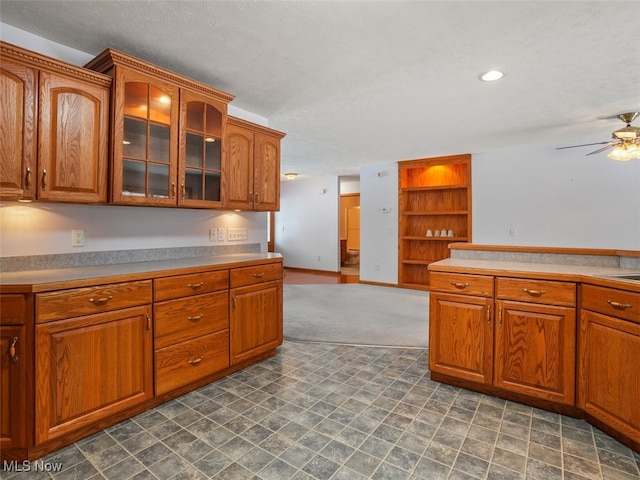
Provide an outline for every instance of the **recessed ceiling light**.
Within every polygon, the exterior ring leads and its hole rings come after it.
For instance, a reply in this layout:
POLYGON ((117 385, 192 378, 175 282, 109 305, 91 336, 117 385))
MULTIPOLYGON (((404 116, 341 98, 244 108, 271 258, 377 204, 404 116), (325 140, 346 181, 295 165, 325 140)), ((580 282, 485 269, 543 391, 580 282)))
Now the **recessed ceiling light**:
POLYGON ((496 70, 491 70, 481 75, 479 78, 483 81, 489 82, 498 80, 502 78, 503 78, 504 74, 503 72, 496 70))

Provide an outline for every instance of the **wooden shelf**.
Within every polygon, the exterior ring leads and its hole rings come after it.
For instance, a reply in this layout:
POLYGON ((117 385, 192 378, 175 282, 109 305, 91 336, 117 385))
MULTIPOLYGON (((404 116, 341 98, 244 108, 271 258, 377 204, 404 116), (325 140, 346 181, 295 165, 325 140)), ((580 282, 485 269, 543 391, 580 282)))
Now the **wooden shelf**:
POLYGON ((449 242, 454 241, 459 242, 463 241, 467 241, 467 237, 456 236, 452 237, 447 236, 443 237, 442 236, 438 237, 432 236, 433 237, 423 236, 402 236, 401 238, 402 240, 417 241, 447 241, 449 242))
POLYGON ((399 195, 399 274, 398 283, 405 288, 429 289, 429 277, 428 264, 450 257, 449 244, 453 242, 471 242, 471 156, 467 154, 454 156, 402 161, 398 163, 399 195), (426 231, 453 231, 457 236, 425 236, 426 231))
POLYGON ((468 210, 449 211, 444 210, 440 211, 412 211, 402 212, 402 215, 413 216, 429 216, 452 215, 468 215, 468 210))

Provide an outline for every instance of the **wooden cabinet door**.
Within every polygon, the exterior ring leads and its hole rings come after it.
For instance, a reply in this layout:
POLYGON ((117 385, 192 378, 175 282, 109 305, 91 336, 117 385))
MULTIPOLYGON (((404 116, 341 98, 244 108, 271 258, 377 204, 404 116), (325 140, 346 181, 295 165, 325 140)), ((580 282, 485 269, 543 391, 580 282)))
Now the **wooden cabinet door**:
POLYGON ((226 103, 183 89, 180 95, 180 114, 179 185, 178 204, 182 206, 200 208, 220 208, 222 203, 223 133, 226 122, 226 103))
POLYGON ((49 72, 40 72, 40 89, 38 159, 38 198, 55 201, 68 201, 98 203, 106 203, 107 185, 109 89, 105 87, 88 84, 79 80, 49 72))
POLYGON ((179 89, 175 84, 120 67, 116 67, 112 122, 112 147, 113 165, 111 175, 111 199, 113 203, 138 205, 177 206, 179 89))
POLYGON ((2 325, 0 329, 0 451, 12 448, 24 447, 27 438, 28 430, 26 426, 26 407, 27 401, 26 392, 31 390, 27 387, 27 372, 26 365, 29 348, 25 336, 25 326, 8 326, 2 325))
POLYGON ((253 178, 254 134, 245 128, 229 123, 226 128, 225 139, 226 161, 223 173, 223 207, 230 209, 252 210, 253 206, 253 178))
POLYGON ((587 413, 636 442, 640 442, 640 324, 585 310, 581 310, 579 342, 578 406, 587 413))
POLYGON ((283 337, 282 282, 276 281, 231 290, 230 321, 230 359, 232 365, 277 347, 282 343, 283 337))
POLYGON ((575 339, 576 317, 575 308, 542 305, 508 301, 499 301, 495 303, 497 309, 495 359, 495 386, 507 390, 563 404, 574 405, 575 399, 575 339))
POLYGON ((254 210, 259 211, 275 211, 279 210, 280 170, 280 139, 260 133, 256 133, 254 139, 254 159, 253 170, 254 210))
POLYGON ((431 371, 482 384, 491 384, 493 372, 493 300, 489 298, 431 292, 430 297, 429 338, 429 367, 431 371))
POLYGON ((2 58, 0 65, 0 130, 0 198, 14 200, 35 198, 36 155, 37 143, 36 139, 37 71, 33 69, 2 58))
POLYGON ((37 443, 61 437, 66 433, 92 425, 117 413, 144 402, 153 397, 152 342, 151 306, 141 306, 36 325, 36 358, 35 381, 36 388, 35 435, 37 443))

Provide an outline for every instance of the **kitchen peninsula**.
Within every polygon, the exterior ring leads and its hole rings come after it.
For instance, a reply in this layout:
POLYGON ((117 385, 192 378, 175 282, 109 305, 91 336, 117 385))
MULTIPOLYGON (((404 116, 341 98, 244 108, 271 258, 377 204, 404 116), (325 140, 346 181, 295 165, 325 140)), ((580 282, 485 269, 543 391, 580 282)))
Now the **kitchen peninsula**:
POLYGON ((451 258, 431 264, 429 363, 431 379, 569 415, 581 417, 640 452, 640 253, 636 251, 618 251, 486 246, 453 243, 451 258))

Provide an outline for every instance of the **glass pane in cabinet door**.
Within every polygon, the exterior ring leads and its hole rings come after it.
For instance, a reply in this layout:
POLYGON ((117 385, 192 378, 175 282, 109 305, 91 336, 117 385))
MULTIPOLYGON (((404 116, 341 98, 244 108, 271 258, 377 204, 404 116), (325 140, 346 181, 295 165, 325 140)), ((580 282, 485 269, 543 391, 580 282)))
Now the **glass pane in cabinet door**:
POLYGON ((221 175, 220 173, 207 172, 205 175, 205 200, 216 201, 220 201, 221 197, 220 193, 221 175))
POLYGON ((209 135, 220 138, 222 137, 222 113, 218 110, 210 105, 207 105, 206 110, 206 133, 209 135))
POLYGON ((124 115, 147 119, 148 96, 149 96, 148 90, 149 88, 148 84, 139 82, 127 82, 125 84, 124 115))
POLYGON ((185 198, 190 199, 202 199, 202 170, 186 169, 185 174, 185 198))
POLYGON ((218 139, 213 139, 209 137, 205 139, 206 156, 205 159, 205 167, 210 170, 221 170, 221 141, 218 139))
POLYGON ((170 127, 156 124, 150 124, 149 129, 149 133, 150 137, 149 142, 149 152, 148 159, 157 161, 169 162, 170 152, 170 127))
POLYGON ((203 132, 204 102, 199 102, 193 101, 187 103, 187 111, 186 128, 190 130, 195 130, 199 132, 203 132))
POLYGON ((151 85, 149 87, 149 120, 167 125, 170 124, 171 108, 171 100, 170 96, 160 89, 151 85))
POLYGON ((169 166, 149 163, 149 192, 151 197, 162 198, 169 198, 169 166))
POLYGON ((125 117, 124 120, 123 145, 123 156, 143 159, 146 158, 146 149, 147 125, 146 121, 125 117))
POLYGON ((202 167, 203 151, 203 143, 202 136, 190 133, 187 133, 186 138, 186 165, 192 167, 202 167))
POLYGON ((146 162, 135 161, 131 160, 123 160, 123 195, 136 196, 146 196, 146 174, 145 170, 146 166, 146 162))

